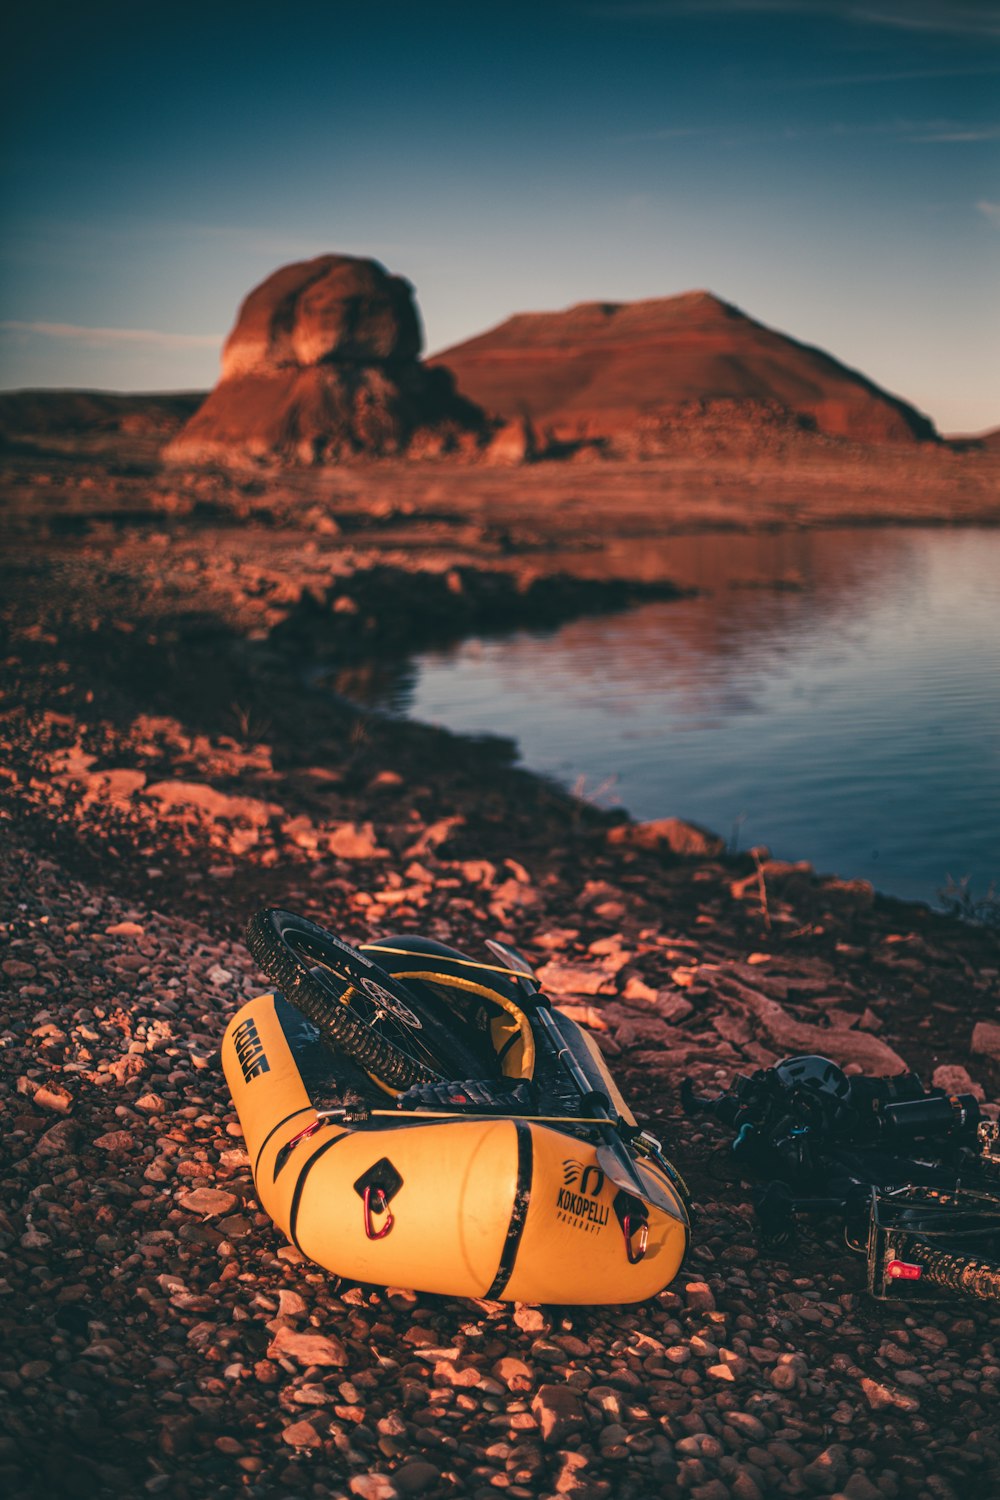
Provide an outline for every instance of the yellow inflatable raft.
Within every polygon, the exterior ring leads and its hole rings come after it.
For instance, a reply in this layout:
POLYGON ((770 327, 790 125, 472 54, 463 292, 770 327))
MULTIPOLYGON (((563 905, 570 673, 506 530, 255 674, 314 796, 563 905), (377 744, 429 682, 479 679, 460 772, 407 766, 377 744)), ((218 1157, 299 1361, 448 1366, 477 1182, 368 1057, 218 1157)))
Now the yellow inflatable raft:
MULTIPOLYGON (((581 1121, 560 1126, 525 1115, 478 1117, 382 1110, 324 1113, 317 1103, 334 1064, 315 1031, 278 993, 261 995, 244 1006, 229 1024, 221 1047, 225 1075, 241 1121, 259 1201, 290 1241, 310 1260, 349 1280, 469 1297, 563 1304, 630 1303, 654 1296, 674 1278, 687 1247, 688 1221, 683 1195, 655 1154, 631 1153, 637 1178, 652 1197, 642 1204, 615 1184, 599 1162, 600 1134, 581 1121)), ((622 1118, 635 1125, 594 1044, 567 1017, 558 1016, 562 1031, 572 1030, 606 1083, 606 1094, 622 1118)), ((513 1067, 523 1076, 531 1048, 518 1047, 513 1067)))

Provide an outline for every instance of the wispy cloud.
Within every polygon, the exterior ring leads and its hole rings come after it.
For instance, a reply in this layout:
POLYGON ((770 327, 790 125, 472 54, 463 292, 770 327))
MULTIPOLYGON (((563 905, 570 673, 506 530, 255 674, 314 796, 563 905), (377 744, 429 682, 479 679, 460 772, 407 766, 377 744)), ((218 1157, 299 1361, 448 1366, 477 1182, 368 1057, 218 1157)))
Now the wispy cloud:
POLYGON ((974 0, 956 4, 953 0, 885 0, 873 5, 850 0, 620 0, 605 0, 587 7, 591 12, 612 18, 659 18, 716 13, 735 14, 823 14, 857 25, 893 28, 1000 40, 1000 14, 993 0, 974 0))
POLYGON ((1000 139, 1000 126, 967 127, 963 126, 932 128, 925 134, 913 134, 905 137, 917 144, 930 143, 963 143, 990 142, 1000 139))
POLYGON ((841 74, 822 77, 808 77, 769 80, 768 87, 780 90, 810 89, 859 85, 882 85, 890 83, 961 78, 974 78, 1000 75, 1000 64, 971 67, 947 67, 841 74))
POLYGON ((1000 202, 994 202, 986 200, 979 200, 976 205, 977 210, 981 213, 996 227, 1000 230, 1000 202))
POLYGON ((33 335, 60 340, 78 341, 96 347, 114 347, 124 345, 136 345, 165 350, 209 348, 216 349, 222 344, 224 334, 190 334, 141 329, 89 327, 72 324, 40 321, 7 320, 0 322, 0 329, 4 332, 33 335))
POLYGON ((657 128, 615 136, 611 141, 617 145, 678 141, 702 138, 724 147, 801 141, 805 142, 857 137, 880 137, 906 144, 964 144, 1000 140, 1000 125, 974 125, 959 121, 937 119, 921 121, 896 120, 867 122, 836 121, 814 124, 794 124, 775 129, 764 129, 750 124, 657 128))
POLYGON ((951 0, 885 0, 876 7, 856 4, 832 5, 827 8, 844 14, 847 19, 863 23, 907 29, 1000 39, 1000 12, 993 0, 975 0, 971 3, 958 4, 951 0))

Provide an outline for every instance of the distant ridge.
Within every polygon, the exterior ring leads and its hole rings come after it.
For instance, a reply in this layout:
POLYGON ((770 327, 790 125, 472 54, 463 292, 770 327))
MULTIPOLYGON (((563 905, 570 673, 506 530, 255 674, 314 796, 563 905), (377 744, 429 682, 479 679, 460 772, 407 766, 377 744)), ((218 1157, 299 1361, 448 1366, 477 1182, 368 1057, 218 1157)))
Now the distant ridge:
POLYGON ((0 392, 0 443, 8 445, 28 441, 64 440, 83 435, 144 437, 166 441, 178 431, 205 400, 205 392, 125 393, 72 389, 44 388, 0 392))
POLYGON ((558 312, 517 314, 485 333, 439 353, 428 363, 448 367, 455 375, 459 390, 492 414, 508 419, 525 418, 557 439, 606 439, 616 443, 655 428, 658 418, 672 424, 696 421, 719 402, 736 428, 764 414, 785 414, 791 421, 824 434, 870 444, 937 441, 934 424, 913 407, 820 350, 768 328, 706 290, 629 303, 586 302, 558 312))

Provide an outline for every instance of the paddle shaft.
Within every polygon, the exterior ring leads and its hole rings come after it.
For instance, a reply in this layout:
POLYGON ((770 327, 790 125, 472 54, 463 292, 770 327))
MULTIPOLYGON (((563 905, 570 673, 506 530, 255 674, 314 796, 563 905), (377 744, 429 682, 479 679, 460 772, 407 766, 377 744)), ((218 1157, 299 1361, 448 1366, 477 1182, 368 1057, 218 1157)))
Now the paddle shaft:
POLYGON ((581 1098, 581 1102, 589 1117, 601 1130, 606 1149, 619 1169, 619 1175, 608 1173, 619 1187, 635 1196, 645 1204, 650 1191, 640 1178, 630 1155, 618 1135, 618 1122, 609 1112, 610 1101, 604 1093, 596 1090, 571 1050, 547 1007, 540 1005, 535 1009, 535 1018, 581 1098))

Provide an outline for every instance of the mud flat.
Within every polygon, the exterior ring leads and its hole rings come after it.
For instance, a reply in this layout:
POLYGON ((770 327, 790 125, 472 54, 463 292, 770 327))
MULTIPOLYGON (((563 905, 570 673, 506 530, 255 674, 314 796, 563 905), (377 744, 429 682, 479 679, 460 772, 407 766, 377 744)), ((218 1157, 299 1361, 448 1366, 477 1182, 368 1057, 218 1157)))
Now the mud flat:
POLYGON ((437 634, 627 602, 643 593, 635 581, 559 574, 570 519, 556 541, 504 475, 508 509, 461 510, 459 479, 421 479, 422 509, 394 470, 344 471, 303 509, 296 485, 241 489, 213 475, 181 483, 143 472, 109 474, 35 462, 11 475, 2 580, 2 696, 3 1068, 0 1471, 12 1493, 316 1496, 627 1496, 688 1493, 700 1500, 817 1494, 933 1500, 997 1493, 1000 1317, 976 1304, 910 1309, 865 1300, 862 1268, 821 1225, 779 1259, 759 1255, 745 1189, 718 1183, 709 1170, 716 1140, 680 1119, 676 1086, 685 1073, 710 1086, 792 1051, 819 1050, 875 1073, 906 1064, 957 1086, 1000 1091, 997 936, 792 864, 727 855, 715 837, 671 822, 640 830, 516 769, 511 744, 469 741, 369 715, 309 681, 318 666, 345 690, 379 658, 437 634), (480 950, 484 937, 504 934, 537 960, 549 989, 606 1047, 625 1092, 693 1182, 699 1207, 691 1254, 675 1286, 642 1308, 518 1308, 338 1284, 303 1261, 261 1214, 216 1052, 227 1017, 259 985, 239 936, 247 913, 263 903, 298 907, 353 941, 404 927, 480 950))

